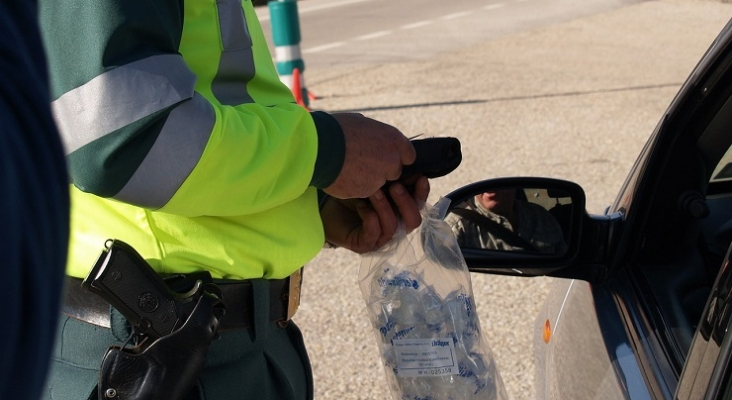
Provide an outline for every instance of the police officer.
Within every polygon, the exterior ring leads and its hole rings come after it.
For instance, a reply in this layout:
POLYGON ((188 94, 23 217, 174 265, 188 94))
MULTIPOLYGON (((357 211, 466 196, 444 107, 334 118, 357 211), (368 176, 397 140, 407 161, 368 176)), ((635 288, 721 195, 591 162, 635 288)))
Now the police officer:
POLYGON ((113 238, 129 244, 161 275, 209 272, 216 282, 247 298, 234 307, 223 294, 226 311, 220 322, 221 338, 211 345, 205 367, 190 394, 197 399, 312 399, 312 373, 300 332, 294 322, 285 323, 294 311, 292 304, 279 304, 282 298, 293 298, 299 270, 328 242, 360 253, 377 249, 393 237, 400 217, 408 231, 421 223, 417 204, 426 199, 430 188, 426 178, 418 178, 411 193, 399 182, 389 185, 391 204, 381 187, 399 178, 402 167, 415 161, 415 149, 398 129, 358 114, 312 113, 296 104, 290 90, 279 80, 250 0, 162 0, 158 1, 128 0, 65 1, 43 0, 40 18, 52 76, 52 107, 65 144, 72 183, 72 233, 67 268, 69 296, 60 325, 57 349, 45 396, 56 399, 118 396, 115 388, 96 388, 101 358, 111 343, 121 347, 130 337, 130 328, 118 311, 89 297, 78 284, 89 272, 107 239, 113 238))

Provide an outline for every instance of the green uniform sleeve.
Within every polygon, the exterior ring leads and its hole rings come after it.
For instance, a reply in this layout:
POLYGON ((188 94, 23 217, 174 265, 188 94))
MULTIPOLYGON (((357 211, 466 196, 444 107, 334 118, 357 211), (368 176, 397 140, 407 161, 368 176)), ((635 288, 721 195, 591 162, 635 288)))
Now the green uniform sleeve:
POLYGON ((53 109, 65 144, 71 179, 80 190, 142 207, 189 216, 243 215, 273 208, 299 197, 309 186, 328 187, 340 172, 345 152, 343 134, 335 119, 324 113, 311 113, 295 104, 287 88, 278 81, 257 20, 247 24, 254 14, 251 4, 227 1, 213 3, 173 1, 109 0, 61 2, 50 0, 40 2, 40 19, 51 72, 53 109))

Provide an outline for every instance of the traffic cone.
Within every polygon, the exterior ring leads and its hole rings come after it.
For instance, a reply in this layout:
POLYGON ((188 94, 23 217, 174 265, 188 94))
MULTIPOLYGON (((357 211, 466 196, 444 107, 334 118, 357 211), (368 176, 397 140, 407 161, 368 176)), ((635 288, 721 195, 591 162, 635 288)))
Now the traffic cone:
POLYGON ((308 104, 305 101, 303 94, 305 91, 302 87, 301 76, 299 68, 294 68, 292 72, 292 91, 296 101, 299 105, 309 110, 308 104))

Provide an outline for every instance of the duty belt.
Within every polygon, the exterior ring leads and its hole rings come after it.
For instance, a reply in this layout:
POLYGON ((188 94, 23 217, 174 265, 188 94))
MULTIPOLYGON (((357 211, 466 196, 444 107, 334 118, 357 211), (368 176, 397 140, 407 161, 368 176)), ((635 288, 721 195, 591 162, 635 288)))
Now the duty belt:
MULTIPOLYGON (((62 312, 68 316, 95 325, 107 328, 111 328, 110 311, 111 305, 99 296, 82 287, 82 279, 67 276, 66 283, 65 300, 62 307, 62 312)), ((247 328, 253 325, 254 304, 253 299, 253 286, 251 282, 246 280, 237 281, 217 280, 216 284, 220 290, 226 307, 226 312, 220 321, 218 332, 247 328)), ((270 320, 281 325, 286 324, 295 314, 299 306, 302 281, 302 268, 285 279, 268 280, 270 289, 270 320)))

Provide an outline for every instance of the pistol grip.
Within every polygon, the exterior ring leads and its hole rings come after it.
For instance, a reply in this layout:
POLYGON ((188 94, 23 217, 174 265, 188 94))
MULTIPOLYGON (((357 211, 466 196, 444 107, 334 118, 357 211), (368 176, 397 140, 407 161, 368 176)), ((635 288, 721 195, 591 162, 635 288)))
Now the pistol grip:
POLYGON ((87 277, 83 282, 82 286, 102 297, 123 314, 134 327, 138 333, 144 333, 154 338, 163 336, 172 332, 179 320, 176 303, 170 290, 144 259, 131 247, 125 243, 118 240, 110 240, 107 247, 102 253, 87 277))

